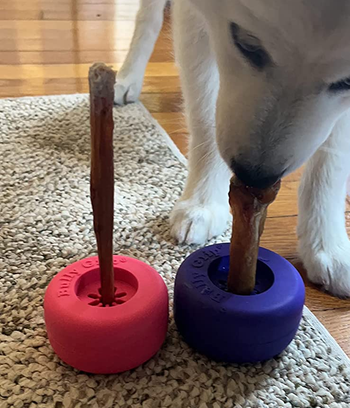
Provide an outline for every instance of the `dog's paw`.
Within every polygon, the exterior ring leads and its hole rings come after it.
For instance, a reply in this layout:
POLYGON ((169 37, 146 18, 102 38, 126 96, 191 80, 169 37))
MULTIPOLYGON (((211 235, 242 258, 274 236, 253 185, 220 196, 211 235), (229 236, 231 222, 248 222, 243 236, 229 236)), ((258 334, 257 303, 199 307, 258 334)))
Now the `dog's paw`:
POLYGON ((114 99, 115 104, 119 105, 123 105, 137 101, 140 95, 142 87, 142 81, 143 81, 142 77, 134 74, 130 74, 125 77, 121 77, 117 76, 116 83, 114 89, 115 94, 114 99))
POLYGON ((179 243, 196 244, 203 244, 210 239, 221 234, 225 231, 230 216, 228 206, 220 205, 216 203, 204 205, 196 203, 191 200, 180 200, 175 206, 170 216, 171 234, 177 239, 179 243))
POLYGON ((316 249, 314 245, 311 247, 301 240, 299 246, 299 252, 304 265, 306 269, 309 280, 314 283, 323 287, 328 292, 336 296, 343 298, 350 297, 350 242, 346 241, 335 245, 332 244, 325 247, 316 249))

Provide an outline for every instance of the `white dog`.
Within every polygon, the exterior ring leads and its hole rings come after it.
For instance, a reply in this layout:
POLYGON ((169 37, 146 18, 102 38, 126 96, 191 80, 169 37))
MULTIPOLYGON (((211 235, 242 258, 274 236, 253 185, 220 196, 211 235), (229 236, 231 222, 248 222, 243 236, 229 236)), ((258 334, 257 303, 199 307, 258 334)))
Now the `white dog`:
MULTIPOLYGON (((346 183, 350 168, 350 0, 173 0, 173 23, 175 50, 182 83, 187 118, 190 131, 189 174, 185 189, 171 216, 172 233, 181 242, 202 244, 211 237, 221 234, 227 226, 229 216, 227 195, 230 176, 233 170, 248 185, 266 187, 309 161, 300 188, 299 207, 300 211, 298 231, 300 254, 311 280, 338 296, 350 296, 350 243, 346 231, 344 218, 346 183)), ((140 94, 145 68, 162 25, 165 0, 142 0, 130 51, 117 79, 115 101, 120 104, 135 101, 140 94)))

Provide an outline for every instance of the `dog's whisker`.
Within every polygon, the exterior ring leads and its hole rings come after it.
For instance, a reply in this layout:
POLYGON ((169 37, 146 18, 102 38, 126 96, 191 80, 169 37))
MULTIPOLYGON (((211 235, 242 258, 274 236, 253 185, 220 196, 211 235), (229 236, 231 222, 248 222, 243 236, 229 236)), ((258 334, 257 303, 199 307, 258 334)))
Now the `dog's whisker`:
POLYGON ((206 160, 211 156, 214 154, 215 154, 215 148, 213 148, 211 149, 197 161, 195 167, 197 167, 202 164, 202 162, 206 160))
POLYGON ((212 142, 211 140, 207 140, 203 142, 193 147, 192 146, 192 151, 196 151, 195 150, 200 148, 201 147, 211 144, 212 142))
POLYGON ((187 129, 185 128, 178 128, 180 129, 176 129, 166 133, 168 133, 168 135, 171 135, 177 133, 187 133, 187 129))

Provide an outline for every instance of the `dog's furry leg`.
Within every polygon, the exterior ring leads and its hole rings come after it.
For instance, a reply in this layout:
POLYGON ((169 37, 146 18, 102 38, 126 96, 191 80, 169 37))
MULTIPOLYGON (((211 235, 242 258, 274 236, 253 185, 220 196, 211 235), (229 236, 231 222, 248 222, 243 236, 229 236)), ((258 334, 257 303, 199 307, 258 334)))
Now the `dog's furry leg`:
POLYGON ((175 53, 180 66, 180 73, 183 89, 188 126, 191 134, 189 156, 189 174, 183 195, 176 205, 171 215, 172 234, 180 242, 201 244, 209 239, 222 233, 227 225, 229 217, 228 202, 228 193, 230 172, 219 155, 215 139, 215 106, 219 83, 217 68, 210 47, 207 35, 203 28, 201 19, 185 0, 176 0, 174 8, 175 53))
POLYGON ((115 103, 121 105, 126 103, 135 102, 138 98, 141 92, 145 70, 161 28, 163 23, 163 13, 167 0, 142 0, 137 16, 135 30, 129 51, 124 63, 117 75, 117 79, 115 87, 115 103))
POLYGON ((330 137, 308 163, 300 188, 300 196, 299 200, 300 212, 298 230, 299 240, 299 251, 303 262, 307 270, 308 276, 311 281, 322 286, 332 294, 342 297, 350 296, 350 242, 346 232, 344 215, 347 177, 350 172, 350 114, 345 114, 337 123, 330 137))

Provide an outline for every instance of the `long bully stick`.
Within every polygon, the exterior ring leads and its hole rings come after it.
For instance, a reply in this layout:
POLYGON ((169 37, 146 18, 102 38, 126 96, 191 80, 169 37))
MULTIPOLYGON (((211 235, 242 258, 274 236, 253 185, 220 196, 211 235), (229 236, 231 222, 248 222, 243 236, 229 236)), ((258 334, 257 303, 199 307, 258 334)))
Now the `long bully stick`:
POLYGON ((250 295, 254 289, 256 281, 256 272, 258 252, 260 240, 264 227, 267 213, 267 208, 275 199, 280 188, 280 181, 270 188, 264 189, 259 189, 247 187, 243 184, 234 176, 231 180, 229 198, 231 208, 233 216, 233 225, 230 252, 230 265, 228 281, 228 290, 232 293, 240 295, 250 295))
POLYGON ((90 183, 91 199, 94 217, 94 227, 97 243, 100 268, 101 286, 101 299, 103 305, 111 305, 114 300, 114 290, 113 247, 113 223, 114 189, 113 150, 113 107, 114 93, 115 73, 112 69, 101 63, 96 63, 89 69, 90 109, 91 139, 91 176, 90 183))

